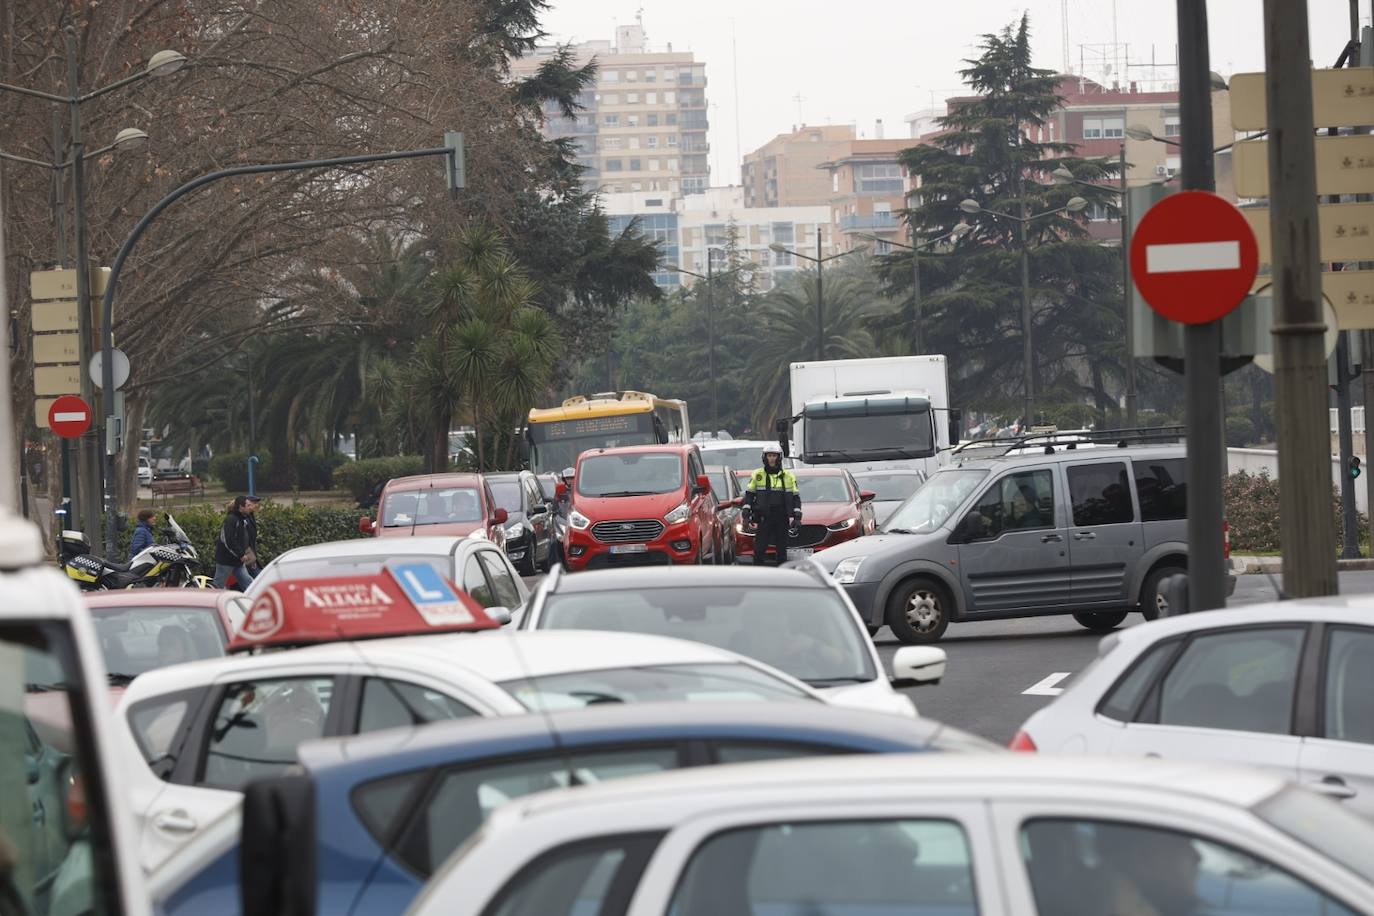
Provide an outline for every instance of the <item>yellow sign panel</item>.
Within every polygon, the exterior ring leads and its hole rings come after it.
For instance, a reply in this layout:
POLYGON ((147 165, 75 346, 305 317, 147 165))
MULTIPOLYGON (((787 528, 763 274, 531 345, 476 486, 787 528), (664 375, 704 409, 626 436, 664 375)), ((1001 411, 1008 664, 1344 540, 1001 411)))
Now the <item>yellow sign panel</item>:
POLYGON ((53 398, 38 398, 34 400, 35 418, 35 422, 38 428, 43 429, 49 429, 48 414, 52 404, 57 399, 53 398))
MULTIPOLYGON (((1374 124, 1374 66, 1337 69, 1316 69, 1312 71, 1314 123, 1317 128, 1360 126, 1374 124)), ((1268 128, 1266 91, 1263 72, 1234 74, 1229 83, 1232 124, 1236 130, 1250 131, 1268 128)))
POLYGON ((37 334, 32 337, 33 351, 33 360, 36 365, 45 365, 69 363, 80 363, 79 333, 37 334))
MULTIPOLYGON (((1319 253, 1321 261, 1334 262, 1374 260, 1374 203, 1347 203, 1343 204, 1323 204, 1318 207, 1319 227, 1319 253)), ((1270 213, 1269 207, 1247 207, 1241 211, 1256 234, 1261 264, 1272 264, 1271 254, 1270 213)))
POLYGON ((36 301, 32 303, 31 326, 34 332, 78 330, 78 321, 77 300, 71 299, 46 302, 36 301))
MULTIPOLYGON (((1374 193, 1374 135, 1316 136, 1314 140, 1317 194, 1374 193)), ((1260 198, 1270 196, 1267 140, 1253 140, 1235 144, 1233 148, 1234 181, 1236 193, 1241 198, 1260 198)))
MULTIPOLYGON (((73 299, 77 297, 77 273, 75 269, 62 269, 58 270, 35 271, 30 274, 31 298, 35 300, 56 299, 73 299)), ((90 289, 92 297, 101 296, 105 291, 111 268, 90 268, 90 289)))
POLYGON ((1374 329, 1374 271, 1338 271, 1322 273, 1322 286, 1324 294, 1331 300, 1337 312, 1339 324, 1341 330, 1374 329))
POLYGON ((75 394, 80 393, 80 367, 76 365, 66 365, 62 366, 35 366, 34 371, 34 391, 37 396, 50 395, 75 394))

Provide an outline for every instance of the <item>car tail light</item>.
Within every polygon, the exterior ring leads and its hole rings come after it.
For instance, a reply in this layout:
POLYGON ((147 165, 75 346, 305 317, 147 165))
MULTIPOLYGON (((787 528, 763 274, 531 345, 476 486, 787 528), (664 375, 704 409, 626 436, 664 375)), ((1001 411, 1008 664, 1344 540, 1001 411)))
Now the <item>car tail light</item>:
POLYGON ((1028 734, 1024 731, 1019 730, 1009 744, 1009 748, 1014 751, 1023 752, 1036 752, 1037 748, 1034 742, 1028 734))
POLYGON ((66 802, 68 830, 74 835, 85 828, 88 815, 88 810, 82 778, 74 773, 70 778, 66 802))
POLYGON ((1228 562, 1231 557, 1231 546, 1229 521, 1223 520, 1223 543, 1224 557, 1228 562))

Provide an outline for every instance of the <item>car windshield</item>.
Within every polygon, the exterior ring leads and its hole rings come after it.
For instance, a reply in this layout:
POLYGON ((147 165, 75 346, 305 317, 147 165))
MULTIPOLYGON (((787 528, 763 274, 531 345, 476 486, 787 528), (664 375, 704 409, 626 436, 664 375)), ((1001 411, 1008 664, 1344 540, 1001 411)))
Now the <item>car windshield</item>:
MULTIPOLYGON (((738 469, 754 469, 762 466, 762 446, 758 445, 735 447, 702 449, 701 454, 704 464, 715 467, 726 466, 738 469)), ((791 468, 795 462, 790 458, 783 458, 783 466, 791 468)))
POLYGON ((843 477, 838 475, 814 476, 798 475, 797 480, 798 487, 803 504, 810 502, 848 502, 852 500, 852 496, 843 477))
POLYGON ((876 674, 866 642, 841 599, 829 589, 814 588, 724 587, 663 587, 629 590, 548 594, 537 627, 548 629, 585 629, 641 633, 691 640, 746 655, 814 685, 873 680, 876 674))
POLYGON ((441 524, 482 522, 481 500, 476 488, 439 488, 394 492, 386 495, 383 508, 383 527, 409 527, 441 524))
POLYGON ((280 580, 333 578, 343 576, 375 575, 385 568, 419 564, 428 565, 445 578, 452 579, 454 574, 454 559, 448 555, 412 555, 388 554, 364 556, 339 556, 293 559, 288 557, 272 561, 253 582, 248 590, 250 594, 256 594, 268 585, 280 580))
POLYGON ((915 474, 881 474, 870 473, 861 475, 855 474, 856 479, 861 489, 876 493, 875 499, 879 501, 899 501, 907 498, 915 491, 922 481, 921 475, 915 474))
POLYGON ((488 480, 496 505, 512 513, 523 511, 520 482, 516 479, 500 479, 494 480, 489 478, 488 480))
POLYGON ((221 657, 225 654, 226 635, 215 608, 142 606, 138 607, 99 607, 90 609, 106 668, 113 682, 125 681, 151 670, 185 662, 221 657))
POLYGON ((986 469, 960 469, 942 470, 933 475, 894 511, 881 530, 887 533, 924 533, 936 530, 952 515, 988 473, 986 469))
POLYGON ((525 706, 533 710, 578 708, 601 703, 806 701, 812 697, 784 681, 744 664, 708 663, 616 668, 517 679, 499 683, 503 688, 525 706))
POLYGON ((665 452, 631 452, 633 453, 596 455, 583 458, 574 480, 578 495, 589 497, 607 497, 645 495, 673 492, 683 487, 683 459, 680 454, 665 452))

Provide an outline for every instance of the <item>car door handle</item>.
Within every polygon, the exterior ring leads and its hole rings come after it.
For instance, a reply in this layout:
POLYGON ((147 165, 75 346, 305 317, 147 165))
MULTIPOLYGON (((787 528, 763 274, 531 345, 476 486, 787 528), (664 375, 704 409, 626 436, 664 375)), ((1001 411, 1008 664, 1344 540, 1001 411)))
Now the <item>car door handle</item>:
POLYGON ((154 826, 165 831, 175 833, 192 833, 199 827, 197 821, 182 810, 175 810, 159 813, 153 820, 154 826))
POLYGON ((1317 782, 1311 783, 1307 786, 1315 791, 1332 798, 1340 800, 1353 798, 1358 794, 1357 790, 1347 785, 1340 776, 1330 775, 1317 782))
POLYGON ((1073 536, 1075 540, 1082 540, 1095 539, 1095 533, 1090 531, 1084 532, 1075 532, 1073 536))
POLYGON ((1041 537, 1042 543, 1057 542, 1062 542, 1063 539, 1061 535, 1057 534, 1047 534, 1041 537))

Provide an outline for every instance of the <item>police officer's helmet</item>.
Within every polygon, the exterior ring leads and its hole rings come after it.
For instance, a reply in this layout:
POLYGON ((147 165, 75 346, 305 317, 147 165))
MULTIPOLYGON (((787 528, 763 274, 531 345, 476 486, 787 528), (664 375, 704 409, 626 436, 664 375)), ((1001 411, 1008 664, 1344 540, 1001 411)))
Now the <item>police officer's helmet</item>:
POLYGON ((768 455, 777 455, 781 463, 782 451, 780 447, 770 445, 763 448, 761 457, 764 464, 767 464, 768 455))

